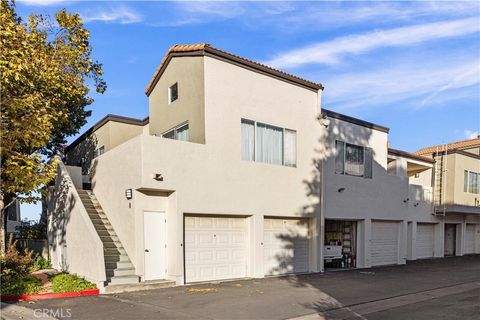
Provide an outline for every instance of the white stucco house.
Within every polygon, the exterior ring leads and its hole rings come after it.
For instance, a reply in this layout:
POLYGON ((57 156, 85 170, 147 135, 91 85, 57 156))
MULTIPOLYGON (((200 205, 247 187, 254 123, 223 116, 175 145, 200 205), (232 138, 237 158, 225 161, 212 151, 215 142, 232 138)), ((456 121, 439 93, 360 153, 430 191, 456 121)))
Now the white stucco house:
POLYGON ((145 91, 149 100, 149 116, 143 120, 108 115, 67 147, 54 185, 49 188, 48 205, 50 253, 54 267, 79 274, 107 289, 121 284, 167 280, 179 285, 196 282, 243 278, 261 278, 266 276, 293 273, 321 272, 328 268, 360 268, 390 264, 402 264, 411 259, 443 256, 443 219, 437 215, 432 202, 432 180, 421 173, 433 172, 434 162, 432 158, 388 148, 388 128, 324 109, 321 105, 323 86, 223 51, 206 44, 173 46, 166 54, 145 91))

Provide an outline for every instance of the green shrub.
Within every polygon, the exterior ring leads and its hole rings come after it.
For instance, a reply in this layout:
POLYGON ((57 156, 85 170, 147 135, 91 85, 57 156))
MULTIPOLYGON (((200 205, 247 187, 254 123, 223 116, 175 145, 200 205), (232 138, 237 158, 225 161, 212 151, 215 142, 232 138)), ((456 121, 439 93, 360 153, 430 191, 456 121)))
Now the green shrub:
POLYGON ((52 286, 52 290, 57 293, 68 292, 77 292, 90 289, 95 289, 96 285, 72 274, 58 274, 51 277, 52 286))
POLYGON ((33 262, 32 267, 31 265, 30 271, 37 271, 39 270, 51 268, 51 261, 44 258, 40 255, 38 255, 33 262))
POLYGON ((22 253, 18 250, 16 245, 16 241, 13 241, 13 235, 11 235, 8 242, 7 247, 5 254, 1 257, 0 262, 0 269, 3 276, 4 270, 9 270, 15 273, 24 275, 28 273, 33 263, 33 252, 26 249, 22 253))
POLYGON ((5 296, 8 295, 36 294, 42 290, 42 286, 41 281, 32 275, 28 275, 20 274, 13 272, 2 272, 1 285, 1 295, 5 296))

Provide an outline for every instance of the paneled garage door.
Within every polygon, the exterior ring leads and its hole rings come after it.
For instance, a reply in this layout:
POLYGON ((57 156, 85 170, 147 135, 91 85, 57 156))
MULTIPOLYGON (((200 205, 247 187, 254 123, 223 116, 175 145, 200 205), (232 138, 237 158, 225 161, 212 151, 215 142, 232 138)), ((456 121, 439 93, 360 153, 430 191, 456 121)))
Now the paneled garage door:
POLYGON ((210 216, 185 216, 185 282, 193 282, 240 278, 246 277, 247 259, 247 224, 245 218, 238 218, 210 216))
POLYGON ((416 254, 417 258, 430 258, 434 256, 434 224, 419 223, 417 224, 416 247, 416 254))
POLYGON ((468 224, 466 225, 465 242, 465 254, 470 254, 475 253, 475 225, 473 224, 468 224))
POLYGON ((264 220, 264 259, 265 275, 308 272, 309 268, 309 244, 308 219, 285 219, 269 218, 264 220))
POLYGON ((371 231, 371 265, 374 266, 394 264, 398 264, 399 240, 399 223, 397 222, 373 221, 371 231))

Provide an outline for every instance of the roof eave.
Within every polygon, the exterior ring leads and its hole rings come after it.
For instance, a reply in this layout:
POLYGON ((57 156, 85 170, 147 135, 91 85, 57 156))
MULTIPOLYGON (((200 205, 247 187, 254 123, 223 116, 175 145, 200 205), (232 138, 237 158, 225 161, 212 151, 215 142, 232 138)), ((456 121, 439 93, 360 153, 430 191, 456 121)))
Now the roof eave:
POLYGON ((324 88, 322 84, 309 81, 283 72, 255 62, 249 60, 209 46, 205 46, 203 49, 184 52, 169 52, 165 60, 156 72, 146 89, 145 93, 148 97, 151 93, 161 77, 163 73, 173 57, 194 56, 206 56, 211 57, 240 66, 259 73, 264 74, 289 83, 300 86, 313 91, 324 90, 324 88))

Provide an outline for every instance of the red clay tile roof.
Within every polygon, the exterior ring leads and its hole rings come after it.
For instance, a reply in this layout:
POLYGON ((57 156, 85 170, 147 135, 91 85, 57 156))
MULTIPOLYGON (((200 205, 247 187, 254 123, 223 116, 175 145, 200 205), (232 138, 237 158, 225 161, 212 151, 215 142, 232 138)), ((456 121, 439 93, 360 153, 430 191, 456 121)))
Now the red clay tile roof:
MULTIPOLYGON (((477 137, 477 138, 466 140, 459 141, 450 143, 447 144, 447 150, 462 150, 480 146, 480 137, 477 137)), ((421 155, 423 155, 432 154, 436 152, 438 147, 438 151, 443 151, 445 145, 439 145, 437 146, 432 146, 423 148, 415 152, 414 154, 421 155)))
POLYGON ((171 57, 176 54, 189 54, 206 55, 216 57, 246 66, 259 72, 268 74, 275 77, 316 90, 323 90, 323 86, 319 83, 313 82, 296 76, 270 67, 236 55, 217 49, 206 43, 201 44, 175 45, 170 48, 165 55, 149 83, 145 91, 147 96, 151 93, 159 78, 163 72, 171 57))

